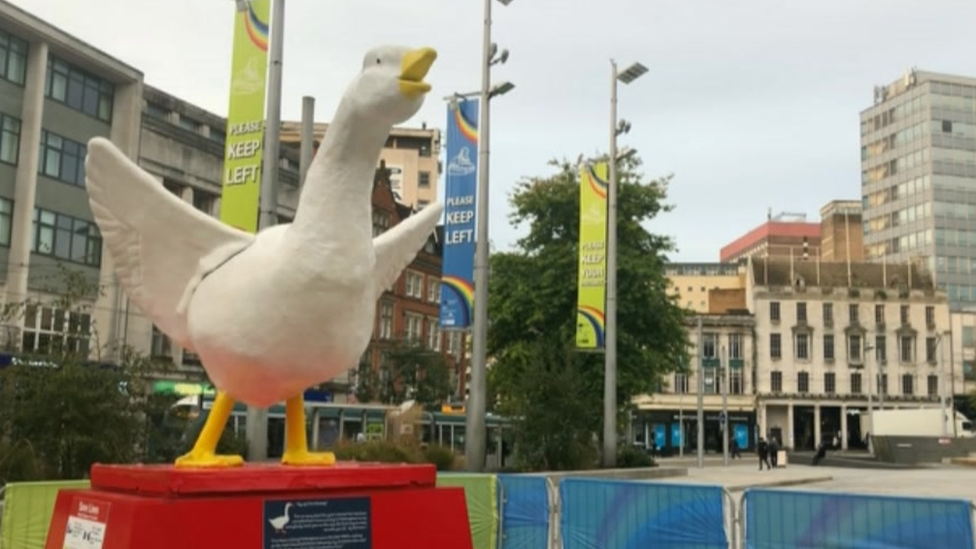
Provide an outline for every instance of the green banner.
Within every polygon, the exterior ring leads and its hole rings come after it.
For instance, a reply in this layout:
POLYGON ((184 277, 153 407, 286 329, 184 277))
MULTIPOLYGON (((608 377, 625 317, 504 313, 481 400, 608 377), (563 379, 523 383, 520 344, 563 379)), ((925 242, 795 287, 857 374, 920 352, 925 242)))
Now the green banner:
POLYGON ((204 383, 163 380, 156 380, 153 385, 155 393, 164 394, 175 394, 182 397, 203 395, 213 397, 217 393, 213 385, 204 383))
POLYGON ((600 349, 604 348, 605 326, 606 271, 606 260, 608 165, 605 161, 593 165, 585 164, 581 167, 580 184, 579 265, 576 346, 581 349, 600 349))
POLYGON ((230 96, 226 133, 224 166, 222 180, 221 220, 230 225, 252 233, 257 231, 262 166, 268 58, 270 0, 239 0, 235 18, 230 96))

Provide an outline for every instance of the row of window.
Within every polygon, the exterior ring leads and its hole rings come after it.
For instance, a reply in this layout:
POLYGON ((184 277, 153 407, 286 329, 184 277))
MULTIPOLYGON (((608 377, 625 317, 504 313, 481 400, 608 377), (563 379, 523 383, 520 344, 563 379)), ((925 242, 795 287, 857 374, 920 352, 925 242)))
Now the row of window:
MULTIPOLYGON (((39 208, 35 208, 31 237, 31 250, 38 254, 95 267, 101 266, 102 240, 96 224, 91 222, 39 208)), ((13 201, 0 197, 0 245, 9 247, 11 240, 11 231, 13 211, 13 201)))
MULTIPOLYGON (((800 361, 809 361, 813 359, 813 335, 807 332, 797 332, 792 335, 793 343, 793 359, 800 361)), ((898 354, 899 362, 906 364, 914 364, 916 360, 916 335, 899 335, 896 339, 898 343, 898 354)), ((863 352, 872 350, 862 345, 862 336, 857 334, 851 334, 847 336, 847 362, 858 364, 863 363, 863 352)), ((821 335, 823 357, 825 361, 836 361, 835 340, 835 334, 828 334, 821 335)), ((782 334, 778 333, 770 333, 769 350, 770 356, 774 361, 783 358, 782 334)), ((875 358, 878 363, 887 363, 887 337, 883 335, 876 335, 874 344, 875 358)), ((925 361, 933 364, 937 361, 938 339, 934 336, 925 338, 925 361)))
MULTIPOLYGON (((407 312, 405 316, 405 337, 411 341, 425 341, 427 347, 434 350, 441 350, 442 334, 438 318, 428 317, 415 313, 407 312)), ((394 303, 389 301, 381 301, 379 309, 379 324, 377 334, 378 339, 386 340, 394 339, 394 303)), ((448 335, 448 352, 456 356, 460 356, 461 348, 461 333, 456 331, 450 331, 448 335)))
POLYGON ((24 324, 24 330, 22 338, 23 351, 47 352, 61 350, 69 351, 87 355, 89 351, 92 328, 92 316, 86 312, 65 310, 47 306, 32 305, 25 307, 24 324))
MULTIPOLYGON (((42 130, 40 142, 38 173, 66 183, 83 187, 85 183, 85 172, 84 163, 87 152, 86 145, 47 130, 42 130)), ((18 164, 21 130, 21 120, 0 112, 0 162, 14 165, 18 164)))
POLYGON ((976 302, 976 286, 967 284, 946 284, 944 288, 947 293, 948 300, 955 303, 964 302, 976 302))
MULTIPOLYGON (((842 393, 837 386, 837 375, 833 372, 824 373, 822 390, 818 391, 811 387, 811 375, 807 372, 798 372, 796 380, 796 393, 802 394, 809 393, 835 394, 842 393)), ((858 395, 863 394, 863 374, 859 372, 850 373, 846 394, 858 395)), ((915 374, 906 373, 901 376, 901 394, 905 396, 916 396, 916 378, 915 374)), ((876 386, 871 392, 875 395, 890 395, 889 389, 888 374, 875 375, 876 386)), ((927 396, 932 397, 939 396, 939 376, 935 374, 927 374, 926 379, 927 396)), ((784 393, 783 378, 783 373, 779 371, 772 371, 770 379, 770 388, 772 393, 784 393)))
POLYGON ((917 231, 900 236, 891 238, 865 247, 865 252, 868 258, 879 258, 888 254, 910 251, 927 246, 933 243, 934 239, 933 229, 926 229, 917 231))
POLYGON ((927 121, 914 125, 876 140, 870 144, 862 146, 861 151, 861 160, 866 160, 883 154, 898 147, 910 144, 916 141, 920 141, 931 131, 931 124, 927 121))
MULTIPOLYGON (((723 346, 720 334, 706 332, 702 334, 702 357, 705 359, 716 359, 721 358, 719 353, 722 346, 723 346)), ((742 333, 729 333, 726 337, 727 350, 729 359, 734 360, 742 359, 744 356, 744 349, 743 344, 744 338, 742 333)))
MULTIPOLYGON (((834 303, 824 301, 821 305, 821 318, 825 326, 834 323, 834 303)), ((809 321, 808 314, 808 302, 794 302, 796 322, 805 323, 809 321)), ((782 319, 781 302, 772 300, 769 304, 769 318, 772 323, 779 323, 782 319)), ((849 324, 859 324, 861 304, 852 302, 848 307, 848 318, 849 324)), ((886 313, 888 307, 884 304, 874 304, 874 319, 876 324, 884 324, 887 318, 886 313)), ((899 319, 902 325, 910 325, 911 311, 911 305, 901 304, 899 310, 899 319)), ((928 304, 925 308, 925 319, 927 326, 931 327, 935 325, 935 307, 928 304)))
MULTIPOLYGON (((900 183, 892 185, 869 194, 862 197, 862 208, 866 210, 871 207, 885 204, 903 198, 909 197, 916 194, 920 194, 931 187, 931 175, 922 175, 900 183)), ((968 185, 969 180, 964 180, 968 185)))
POLYGON ((922 202, 899 209, 890 213, 884 214, 864 221, 864 229, 867 234, 880 231, 888 228, 901 226, 926 219, 932 216, 932 202, 922 202))
POLYGON ((938 256, 936 259, 936 272, 941 273, 972 274, 976 274, 976 258, 968 257, 946 256, 938 256))
MULTIPOLYGON (((725 382, 725 378, 714 370, 706 368, 703 383, 703 392, 706 394, 722 394, 725 382)), ((746 390, 745 383, 745 377, 741 369, 732 369, 729 373, 729 389, 728 394, 737 395, 745 394, 746 390)), ((683 373, 675 373, 672 392, 676 394, 690 394, 689 380, 691 376, 683 373)))

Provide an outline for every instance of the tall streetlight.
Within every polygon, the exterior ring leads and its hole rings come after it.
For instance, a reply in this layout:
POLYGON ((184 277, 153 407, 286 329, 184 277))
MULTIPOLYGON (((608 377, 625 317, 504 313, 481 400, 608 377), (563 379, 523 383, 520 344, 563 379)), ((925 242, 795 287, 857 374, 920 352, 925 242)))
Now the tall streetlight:
MULTIPOLYGON (((868 433, 860 433, 862 438, 873 430, 873 407, 872 386, 879 381, 880 377, 876 380, 872 375, 872 371, 868 363, 869 353, 875 349, 873 346, 865 344, 864 349, 864 361, 867 377, 867 390, 869 429, 868 433)), ((868 448, 870 451, 873 447, 873 444, 869 438, 868 443, 868 448)), ((879 362, 879 371, 880 369, 880 360, 879 362)))
MULTIPOLYGON (((465 447, 466 470, 477 472, 484 470, 486 446, 486 378, 488 276, 489 262, 488 222, 489 202, 489 147, 490 101, 493 89, 490 83, 492 65, 507 62, 508 50, 499 52, 497 46, 491 42, 491 16, 492 0, 484 0, 484 19, 482 73, 479 131, 479 168, 476 213, 476 246, 474 266, 474 279, 475 287, 470 391, 466 408, 465 447)), ((497 95, 511 90, 514 86, 509 83, 507 88, 503 85, 495 90, 497 95)), ((497 0, 505 6, 514 0, 497 0)))
POLYGON ((617 176, 616 172, 617 154, 617 136, 630 130, 630 124, 622 120, 618 122, 617 115, 617 94, 618 80, 626 84, 630 84, 649 70, 641 63, 634 63, 622 71, 618 71, 616 62, 611 59, 612 76, 611 83, 611 113, 608 191, 607 195, 608 209, 606 298, 605 345, 604 414, 603 459, 605 468, 616 466, 617 427, 616 423, 617 403, 616 393, 617 389, 616 372, 617 350, 616 318, 617 282, 617 176))

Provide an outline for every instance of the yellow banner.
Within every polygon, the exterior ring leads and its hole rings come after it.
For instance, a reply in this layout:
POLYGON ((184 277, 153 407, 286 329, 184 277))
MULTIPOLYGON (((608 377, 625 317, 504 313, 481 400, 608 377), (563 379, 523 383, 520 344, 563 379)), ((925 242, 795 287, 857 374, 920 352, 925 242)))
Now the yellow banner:
POLYGON ((579 349, 600 349, 604 348, 605 326, 607 213, 608 167, 607 162, 599 162, 594 165, 585 164, 581 167, 580 180, 580 213, 578 291, 576 345, 579 349))
POLYGON ((267 79, 270 7, 272 0, 238 0, 235 18, 230 99, 226 132, 224 167, 222 182, 221 220, 230 225, 252 233, 257 231, 265 118, 265 99, 267 79))

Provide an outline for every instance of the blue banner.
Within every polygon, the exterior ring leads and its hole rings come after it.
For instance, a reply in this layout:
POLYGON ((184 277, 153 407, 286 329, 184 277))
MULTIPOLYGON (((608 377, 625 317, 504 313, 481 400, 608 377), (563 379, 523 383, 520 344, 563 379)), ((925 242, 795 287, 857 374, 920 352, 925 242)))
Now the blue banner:
POLYGON ((500 495, 502 501, 500 505, 502 534, 500 538, 500 549, 544 549, 549 546, 550 512, 549 492, 546 478, 542 476, 528 476, 512 474, 498 475, 501 486, 500 495))
POLYGON ((446 150, 447 164, 445 182, 445 212, 440 315, 440 325, 446 329, 461 329, 469 327, 472 321, 474 290, 475 225, 478 151, 478 130, 477 125, 479 106, 477 100, 463 100, 449 103, 446 137, 446 150))

